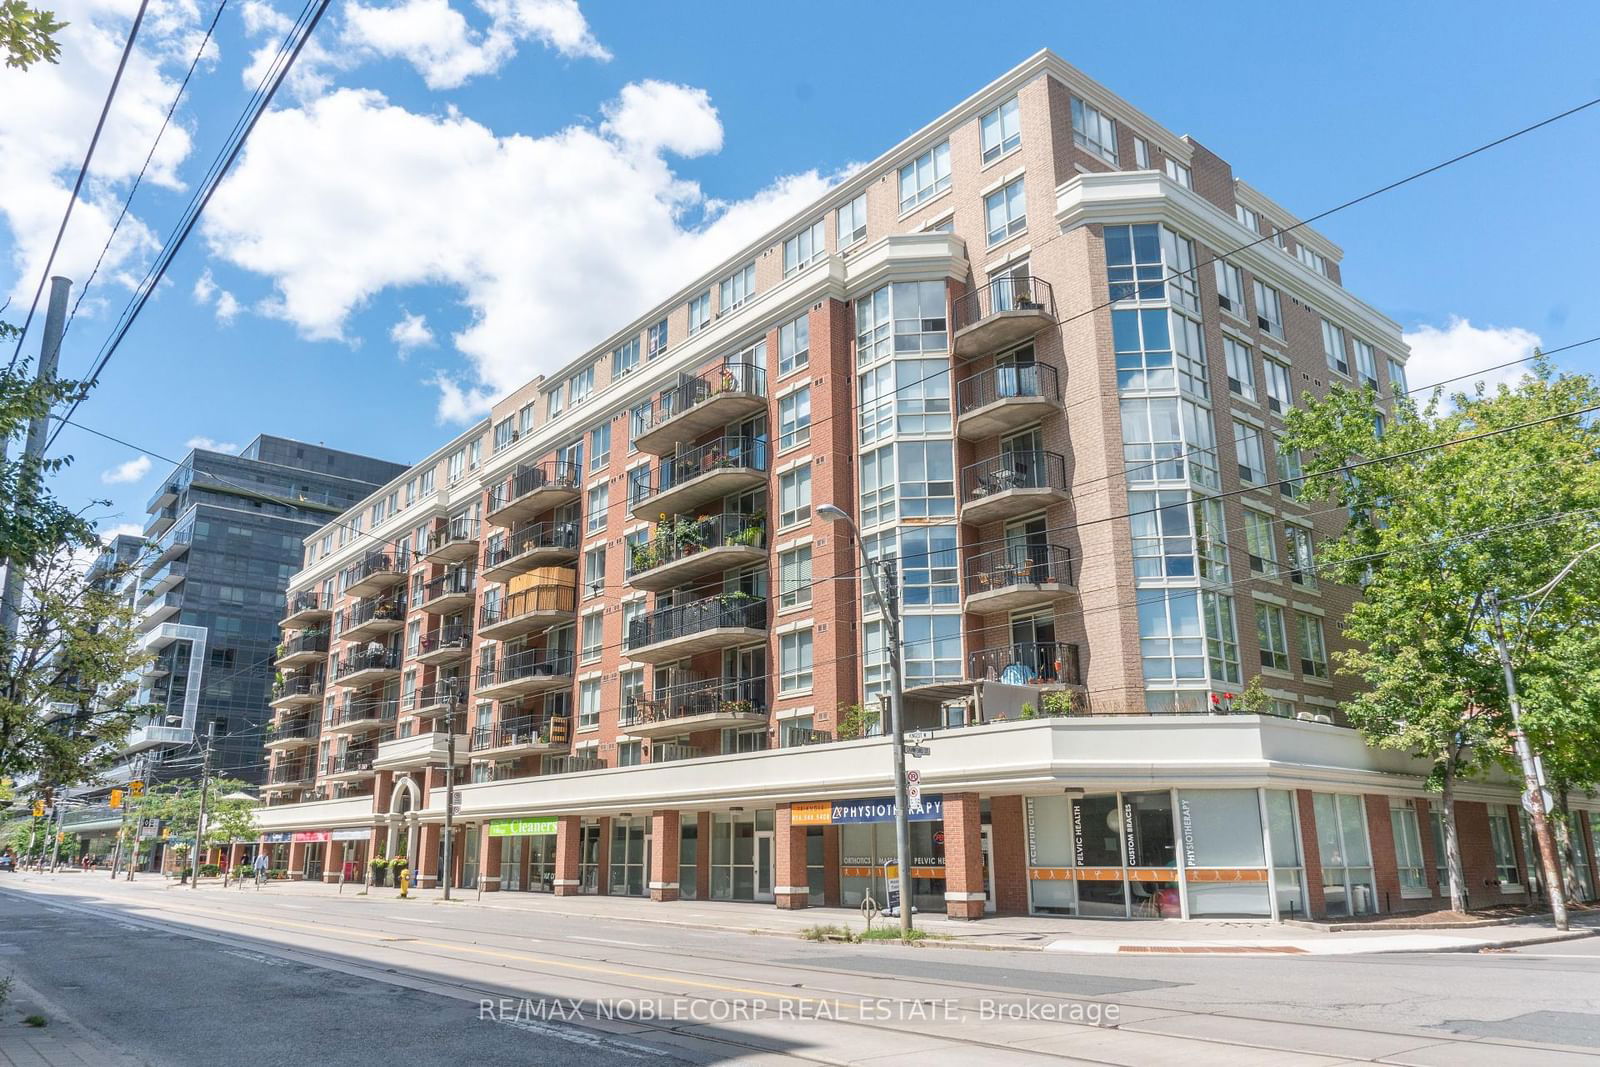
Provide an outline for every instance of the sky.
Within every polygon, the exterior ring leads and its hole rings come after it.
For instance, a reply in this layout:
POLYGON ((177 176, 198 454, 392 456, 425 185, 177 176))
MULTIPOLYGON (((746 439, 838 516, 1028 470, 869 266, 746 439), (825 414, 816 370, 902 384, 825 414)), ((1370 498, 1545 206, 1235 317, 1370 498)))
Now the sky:
MULTIPOLYGON (((808 3, 803 20, 788 7, 541 0, 334 0, 300 62, 75 421, 134 443, 130 449, 66 426, 55 449, 73 458, 56 491, 111 530, 134 528, 159 480, 190 446, 236 449, 262 431, 411 463, 455 434, 496 396, 567 361, 1037 49, 1047 46, 1175 132, 1189 134, 1231 163, 1236 174, 1303 218, 1600 94, 1600 20, 1505 17, 1502 4, 1337 4, 1136 5, 1096 22, 1068 5, 1013 0, 999 19, 970 4, 808 3)), ((1600 333, 1592 276, 1600 226, 1600 106, 1318 223, 1344 250, 1345 286, 1404 325, 1413 348, 1410 382, 1422 384, 1600 333)), ((0 296, 13 323, 24 316, 132 18, 137 0, 59 0, 61 64, 0 72, 0 296)), ((83 374, 231 129, 298 8, 288 0, 231 0, 62 346, 62 374, 83 374)), ((153 0, 55 269, 83 286, 216 8, 216 0, 153 0)), ((1557 361, 1573 370, 1600 370, 1600 343, 1557 361)))

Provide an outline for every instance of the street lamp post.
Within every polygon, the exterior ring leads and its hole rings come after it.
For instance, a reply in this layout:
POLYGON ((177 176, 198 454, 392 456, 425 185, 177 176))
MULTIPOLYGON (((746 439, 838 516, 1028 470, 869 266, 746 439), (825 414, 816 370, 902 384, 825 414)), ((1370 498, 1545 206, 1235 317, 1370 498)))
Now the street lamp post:
POLYGON ((898 917, 902 938, 909 938, 912 928, 908 785, 905 766, 904 709, 903 679, 901 665, 901 640, 897 585, 891 580, 887 592, 880 582, 875 568, 882 566, 886 579, 892 578, 891 562, 869 560, 858 528, 852 518, 835 504, 823 504, 817 510, 818 516, 831 522, 846 524, 856 542, 862 565, 862 570, 882 608, 886 627, 886 648, 890 677, 889 707, 895 810, 894 818, 899 900, 898 917))
POLYGON ((442 861, 443 900, 451 900, 451 883, 453 879, 453 812, 455 796, 454 786, 455 768, 455 736, 454 727, 456 716, 464 700, 459 679, 448 679, 450 692, 450 710, 447 719, 447 748, 445 834, 442 861))

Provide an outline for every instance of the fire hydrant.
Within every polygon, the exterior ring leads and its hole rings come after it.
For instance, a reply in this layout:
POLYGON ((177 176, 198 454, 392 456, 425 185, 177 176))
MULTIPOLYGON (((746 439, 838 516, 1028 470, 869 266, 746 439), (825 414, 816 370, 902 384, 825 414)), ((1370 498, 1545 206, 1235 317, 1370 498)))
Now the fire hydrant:
POLYGON ((399 885, 400 891, 399 896, 402 900, 408 898, 408 892, 410 884, 410 872, 409 868, 402 868, 399 875, 399 885))

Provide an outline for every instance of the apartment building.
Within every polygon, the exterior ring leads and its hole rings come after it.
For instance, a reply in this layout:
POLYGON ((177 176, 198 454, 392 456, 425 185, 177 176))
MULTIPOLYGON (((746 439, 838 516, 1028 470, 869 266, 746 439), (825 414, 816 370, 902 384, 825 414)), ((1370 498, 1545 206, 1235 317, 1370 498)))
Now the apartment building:
MULTIPOLYGON (((817 514, 828 503, 849 513, 870 558, 894 560, 909 727, 927 733, 912 828, 915 904, 969 919, 994 911, 1139 917, 1339 915, 1429 906, 1440 894, 1438 824, 1421 768, 1400 754, 1370 750, 1338 717, 1350 683, 1331 668, 1352 591, 1318 577, 1313 554, 1344 518, 1299 497, 1299 459, 1276 444, 1289 407, 1336 384, 1405 390, 1401 327, 1343 287, 1341 249, 1246 183, 1199 141, 1175 135, 1050 52, 1039 53, 926 126, 794 217, 584 354, 502 399, 488 417, 311 536, 286 604, 263 840, 295 878, 358 875, 370 857, 408 855, 424 887, 439 881, 447 775, 456 776, 454 882, 480 888, 847 906, 882 893, 893 851, 890 755, 878 708, 888 686, 884 609, 864 586, 854 532, 817 514)), ((1474 900, 1524 899, 1535 875, 1513 788, 1494 782, 1466 786, 1459 814, 1474 900)))

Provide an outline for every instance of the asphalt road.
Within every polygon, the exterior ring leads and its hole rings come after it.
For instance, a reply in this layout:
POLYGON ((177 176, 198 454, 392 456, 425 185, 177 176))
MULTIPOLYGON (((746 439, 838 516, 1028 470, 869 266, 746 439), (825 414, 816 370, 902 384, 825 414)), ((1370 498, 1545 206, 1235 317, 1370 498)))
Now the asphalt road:
POLYGON ((1313 1064, 1349 1063, 1573 1065, 1600 1061, 1600 938, 1498 953, 1365 956, 1073 956, 950 948, 815 944, 777 937, 486 908, 368 898, 170 890, 154 879, 131 884, 26 874, 0 880, 0 974, 14 971, 67 1016, 111 1045, 148 1064, 535 1064, 666 1062, 1060 1063, 1313 1064))

